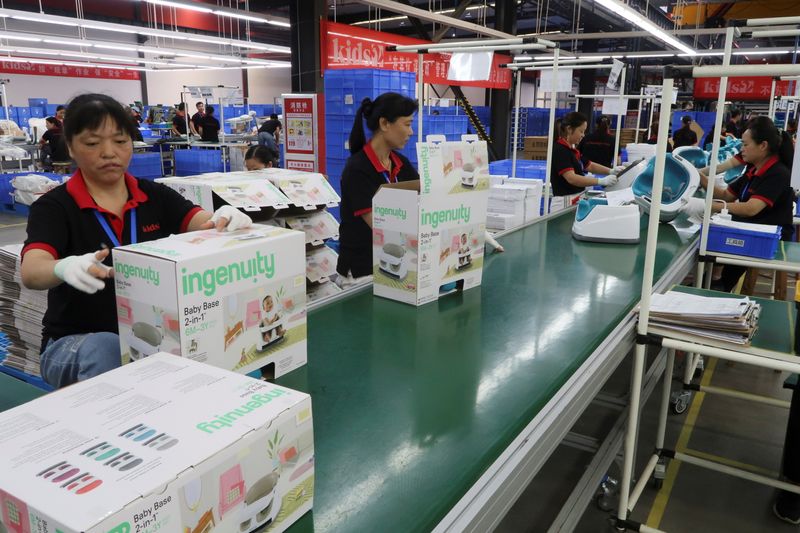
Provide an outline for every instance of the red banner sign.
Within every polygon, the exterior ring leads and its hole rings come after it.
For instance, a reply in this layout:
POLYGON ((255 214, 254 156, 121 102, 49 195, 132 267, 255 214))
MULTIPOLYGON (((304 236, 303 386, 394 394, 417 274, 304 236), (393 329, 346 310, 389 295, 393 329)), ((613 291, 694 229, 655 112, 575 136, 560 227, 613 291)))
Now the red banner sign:
MULTIPOLYGON (((732 77, 728 79, 726 98, 736 100, 769 100, 773 78, 766 76, 761 77, 732 77)), ((694 97, 701 99, 717 99, 720 85, 720 78, 696 78, 694 82, 694 97)), ((780 96, 788 95, 790 81, 778 81, 776 84, 775 95, 780 96)))
MULTIPOLYGON (((418 54, 405 52, 386 52, 386 46, 397 45, 430 44, 428 41, 331 22, 325 22, 321 25, 323 69, 345 69, 372 68, 416 73, 418 65, 418 54)), ((500 64, 511 62, 510 56, 495 53, 489 79, 484 81, 454 81, 447 78, 449 66, 450 54, 424 54, 423 73, 425 83, 505 89, 511 88, 511 74, 509 70, 499 68, 500 64)))
POLYGON ((4 73, 61 77, 95 78, 125 80, 140 80, 139 71, 110 68, 52 65, 48 64, 41 64, 13 61, 0 61, 0 72, 4 73))

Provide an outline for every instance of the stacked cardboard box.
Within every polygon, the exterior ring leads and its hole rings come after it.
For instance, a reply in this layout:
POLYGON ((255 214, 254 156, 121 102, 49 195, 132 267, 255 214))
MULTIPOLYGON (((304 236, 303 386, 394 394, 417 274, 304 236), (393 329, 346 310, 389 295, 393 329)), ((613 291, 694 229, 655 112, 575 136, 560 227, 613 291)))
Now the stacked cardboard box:
POLYGON ((542 192, 542 182, 537 180, 514 179, 508 180, 503 184, 494 186, 490 189, 487 211, 487 225, 488 229, 503 230, 510 229, 531 221, 540 215, 542 192))
POLYGON ((524 159, 547 160, 547 150, 548 136, 526 136, 524 140, 524 159))

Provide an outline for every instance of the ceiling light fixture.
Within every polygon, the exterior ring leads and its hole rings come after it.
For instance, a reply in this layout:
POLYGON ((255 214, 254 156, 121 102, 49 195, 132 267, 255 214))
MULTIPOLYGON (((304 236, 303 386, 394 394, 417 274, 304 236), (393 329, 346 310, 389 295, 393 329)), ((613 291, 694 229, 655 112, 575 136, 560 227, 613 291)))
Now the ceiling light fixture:
MULTIPOLYGON (((404 15, 399 16, 393 16, 351 23, 351 25, 367 25, 375 23, 380 23, 398 21, 403 21, 408 18, 404 15)), ((450 14, 455 12, 455 8, 434 11, 433 13, 443 15, 450 14)), ((471 11, 485 9, 486 6, 481 5, 479 6, 472 6, 468 7, 464 10, 468 13, 471 11)))
POLYGON ((254 14, 252 12, 232 9, 216 8, 206 7, 197 3, 176 1, 174 0, 141 0, 150 4, 189 10, 197 12, 214 14, 220 16, 261 23, 269 24, 284 27, 290 27, 290 23, 281 19, 271 18, 254 14))
MULTIPOLYGON (((118 33, 131 34, 137 34, 167 39, 186 40, 207 44, 227 46, 245 49, 256 49, 279 53, 290 54, 292 50, 288 47, 217 37, 210 35, 196 35, 183 32, 142 27, 96 21, 59 16, 42 13, 36 14, 26 11, 3 8, 0 8, 0 18, 9 18, 45 24, 51 24, 118 33)), ((290 25, 279 19, 266 19, 270 24, 287 27, 290 25)))
POLYGON ((212 9, 195 4, 189 3, 183 4, 185 3, 176 2, 165 0, 142 0, 146 3, 155 5, 185 9, 197 12, 204 13, 211 13, 214 11, 212 9))
POLYGON ((601 6, 615 14, 620 16, 644 30, 649 32, 652 36, 682 51, 690 56, 695 55, 695 51, 684 43, 674 37, 667 34, 666 32, 619 0, 595 0, 595 3, 601 6))

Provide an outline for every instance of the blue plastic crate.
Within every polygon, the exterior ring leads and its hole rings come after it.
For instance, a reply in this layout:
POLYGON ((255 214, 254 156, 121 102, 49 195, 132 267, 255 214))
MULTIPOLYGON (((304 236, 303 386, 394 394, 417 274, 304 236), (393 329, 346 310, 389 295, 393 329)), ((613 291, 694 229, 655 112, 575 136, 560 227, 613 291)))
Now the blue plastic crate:
POLYGON ((134 153, 128 168, 128 172, 132 175, 138 178, 151 180, 162 177, 161 156, 158 152, 148 152, 144 153, 134 153))
POLYGON ((54 388, 48 384, 39 376, 32 375, 7 366, 3 364, 0 364, 0 371, 8 375, 25 382, 45 391, 50 392, 54 390, 54 388))
POLYGON ((45 106, 48 104, 48 100, 45 98, 29 98, 28 101, 30 107, 39 106, 45 106))
POLYGON ((46 116, 53 116, 56 114, 58 105, 60 104, 46 104, 45 108, 45 112, 46 116))
POLYGON ((730 254, 747 256, 767 259, 771 259, 775 256, 781 236, 781 230, 779 226, 774 233, 767 233, 757 232, 736 228, 714 225, 709 227, 707 250, 730 254))
POLYGON ((212 172, 224 172, 223 168, 222 155, 220 150, 201 149, 188 149, 174 151, 175 171, 175 176, 187 176, 197 174, 212 172))

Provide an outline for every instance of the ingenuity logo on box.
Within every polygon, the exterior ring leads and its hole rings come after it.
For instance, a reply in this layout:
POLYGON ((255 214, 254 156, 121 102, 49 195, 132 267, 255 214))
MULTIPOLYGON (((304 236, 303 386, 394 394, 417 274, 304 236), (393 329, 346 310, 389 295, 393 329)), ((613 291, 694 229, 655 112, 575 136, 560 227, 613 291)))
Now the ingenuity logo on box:
POLYGON ((227 265, 206 269, 201 272, 194 272, 188 273, 186 268, 182 268, 182 287, 183 295, 193 294, 202 291, 205 296, 213 296, 218 288, 227 284, 253 278, 254 282, 258 281, 258 276, 262 275, 269 280, 275 273, 275 263, 274 252, 263 256, 258 250, 254 257, 234 262, 227 265))

